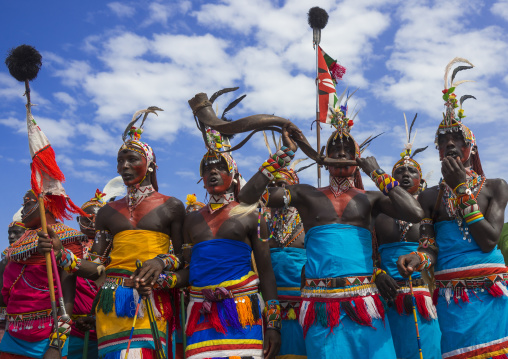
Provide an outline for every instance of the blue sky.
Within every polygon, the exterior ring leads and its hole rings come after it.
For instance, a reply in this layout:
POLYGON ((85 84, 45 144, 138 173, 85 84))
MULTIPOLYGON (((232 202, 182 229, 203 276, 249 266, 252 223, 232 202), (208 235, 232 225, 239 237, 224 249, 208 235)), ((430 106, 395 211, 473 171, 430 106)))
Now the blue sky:
MULTIPOLYGON (((133 1, 111 2, 94 0, 85 2, 59 2, 21 1, 1 2, 0 51, 5 56, 9 49, 24 43, 35 46, 43 55, 43 66, 32 86, 33 115, 53 145, 61 168, 66 176, 65 190, 77 204, 82 204, 116 174, 116 154, 121 142, 121 134, 135 111, 155 104, 165 110, 159 117, 151 117, 142 138, 153 146, 158 159, 160 192, 185 200, 186 193, 194 193, 203 201, 205 192, 199 181, 199 162, 205 150, 187 102, 197 92, 211 93, 224 87, 239 86, 239 91, 218 101, 220 111, 236 96, 246 93, 246 98, 230 115, 234 118, 260 113, 274 114, 290 119, 300 126, 311 143, 315 143, 315 132, 309 129, 315 114, 314 55, 311 30, 307 24, 307 12, 311 6, 319 6, 329 11, 330 19, 322 34, 322 48, 348 70, 338 89, 359 88, 350 105, 361 109, 352 132, 359 142, 369 135, 386 132, 368 148, 366 155, 375 155, 382 168, 389 170, 397 159, 404 143, 403 112, 411 119, 418 112, 416 147, 430 146, 419 158, 424 173, 433 172, 429 182, 434 185, 441 177, 438 156, 433 144, 435 131, 443 112, 441 95, 445 65, 455 56, 465 57, 475 65, 474 69, 460 73, 459 77, 476 81, 459 86, 456 94, 473 94, 478 99, 465 102, 466 122, 475 132, 484 169, 488 177, 506 177, 508 166, 503 154, 507 135, 508 41, 508 1, 400 1, 392 0, 300 1, 231 0, 219 1, 133 1)), ((0 153, 2 196, 0 227, 5 229, 22 202, 22 195, 29 187, 29 159, 24 110, 23 85, 12 78, 5 67, 0 67, 0 128, 3 134, 0 153)), ((234 155, 244 177, 249 178, 268 155, 261 136, 257 137, 234 155)), ((301 173, 302 182, 316 184, 316 171, 314 167, 301 173)), ((2 248, 8 244, 6 234, 0 241, 2 248)), ((372 190, 371 181, 364 177, 364 183, 372 190)))

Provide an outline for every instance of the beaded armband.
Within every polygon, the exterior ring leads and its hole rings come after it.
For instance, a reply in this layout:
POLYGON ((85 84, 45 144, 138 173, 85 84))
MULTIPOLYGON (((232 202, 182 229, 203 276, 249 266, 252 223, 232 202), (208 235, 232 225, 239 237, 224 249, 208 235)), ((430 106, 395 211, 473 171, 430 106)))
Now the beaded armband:
POLYGON ((91 262, 101 265, 106 265, 106 264, 109 260, 109 256, 101 256, 94 252, 95 253, 88 253, 88 260, 91 262))
POLYGON ((160 254, 156 256, 156 258, 162 261, 164 265, 164 269, 169 271, 173 271, 179 269, 181 263, 177 256, 173 254, 160 254))
POLYGON ((57 266, 63 268, 66 272, 71 273, 78 271, 81 265, 81 259, 77 257, 68 249, 63 248, 55 253, 55 257, 57 266))
POLYGON ((291 161, 295 155, 288 147, 282 146, 272 157, 265 161, 259 169, 259 171, 265 175, 270 181, 277 179, 281 177, 278 171, 282 168, 288 166, 291 161))
POLYGON ((434 223, 432 219, 430 218, 424 218, 420 221, 420 225, 433 225, 434 223))
POLYGON ((419 256, 420 260, 420 263, 416 269, 415 267, 415 270, 420 272, 424 270, 429 268, 432 265, 430 257, 425 253, 423 252, 411 252, 411 254, 415 254, 419 256))
POLYGON ((456 205, 465 221, 469 225, 475 223, 484 219, 484 217, 480 210, 480 209, 475 198, 471 195, 466 194, 456 198, 456 205))
POLYGON ((371 178, 379 189, 386 195, 388 195, 391 190, 399 185, 398 180, 397 182, 394 178, 387 174, 381 169, 376 169, 369 174, 371 178))
POLYGON ((267 326, 266 324, 266 329, 274 329, 280 332, 282 324, 281 323, 282 318, 281 315, 281 308, 280 304, 278 300, 268 300, 264 309, 267 326))
POLYGON ((63 318, 62 316, 58 316, 58 326, 57 328, 58 332, 54 330, 49 336, 50 342, 49 346, 54 348, 61 349, 63 348, 66 340, 71 330, 72 321, 70 317, 63 318))
POLYGON ((383 270, 379 268, 377 268, 375 267, 373 272, 372 281, 374 283, 377 277, 381 274, 385 274, 387 273, 383 270))
POLYGON ((161 288, 166 289, 170 289, 175 287, 177 282, 177 278, 175 274, 173 273, 166 274, 164 273, 160 273, 159 278, 158 277, 157 282, 161 288))

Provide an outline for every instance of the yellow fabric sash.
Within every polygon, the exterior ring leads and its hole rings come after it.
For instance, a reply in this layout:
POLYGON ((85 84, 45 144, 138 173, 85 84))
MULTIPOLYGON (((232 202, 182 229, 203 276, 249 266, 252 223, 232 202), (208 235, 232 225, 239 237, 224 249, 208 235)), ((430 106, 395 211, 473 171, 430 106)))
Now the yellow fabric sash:
POLYGON ((169 252, 170 241, 170 237, 166 234, 160 232, 145 230, 126 230, 116 234, 113 239, 113 247, 110 254, 111 261, 106 269, 119 269, 132 271, 136 271, 136 260, 140 260, 143 262, 147 260, 152 259, 157 255, 169 252))

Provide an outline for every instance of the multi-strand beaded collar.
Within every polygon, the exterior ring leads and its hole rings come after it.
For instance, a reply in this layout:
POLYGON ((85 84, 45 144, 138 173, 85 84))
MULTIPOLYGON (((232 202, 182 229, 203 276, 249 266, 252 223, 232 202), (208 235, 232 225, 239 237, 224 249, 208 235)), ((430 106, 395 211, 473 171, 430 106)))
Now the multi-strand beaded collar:
POLYGON ((346 192, 352 187, 354 187, 354 178, 352 177, 336 177, 330 176, 330 183, 329 188, 335 197, 337 197, 346 192))
POLYGON ((146 198, 152 193, 156 191, 151 184, 146 186, 140 186, 139 184, 134 186, 129 186, 127 189, 127 201, 130 214, 132 219, 135 208, 146 198))
MULTIPOLYGON (((444 189, 443 197, 443 201, 447 211, 448 216, 455 219, 463 236, 463 240, 468 240, 468 242, 471 242, 471 237, 469 233, 469 229, 462 217, 456 203, 457 198, 452 189, 442 179, 441 182, 445 184, 444 189)), ((479 194, 484 184, 486 179, 480 175, 476 173, 470 168, 466 168, 467 177, 466 178, 466 186, 471 190, 471 194, 477 197, 479 194)))
POLYGON ((219 195, 212 195, 210 196, 210 200, 207 206, 209 210, 210 213, 213 213, 218 210, 224 207, 235 200, 234 193, 234 191, 229 191, 219 195))

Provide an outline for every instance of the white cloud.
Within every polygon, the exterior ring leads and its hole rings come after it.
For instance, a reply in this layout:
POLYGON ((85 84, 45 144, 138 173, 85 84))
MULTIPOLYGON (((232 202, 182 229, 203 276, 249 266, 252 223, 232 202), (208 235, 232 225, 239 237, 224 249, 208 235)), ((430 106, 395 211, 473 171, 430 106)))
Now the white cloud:
POLYGON ((505 20, 508 21, 508 0, 500 0, 493 4, 490 10, 491 10, 492 14, 499 16, 505 20))
POLYGON ((107 4, 107 5, 112 12, 117 16, 121 18, 126 18, 133 17, 136 11, 135 11, 134 7, 125 4, 120 2, 112 2, 107 4))
POLYGON ((149 3, 149 17, 143 21, 142 26, 147 26, 158 23, 162 25, 167 25, 168 18, 170 18, 173 14, 173 4, 164 4, 155 2, 149 3))

